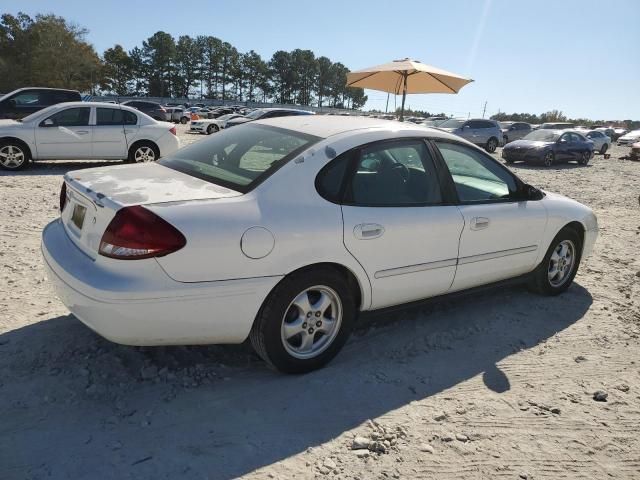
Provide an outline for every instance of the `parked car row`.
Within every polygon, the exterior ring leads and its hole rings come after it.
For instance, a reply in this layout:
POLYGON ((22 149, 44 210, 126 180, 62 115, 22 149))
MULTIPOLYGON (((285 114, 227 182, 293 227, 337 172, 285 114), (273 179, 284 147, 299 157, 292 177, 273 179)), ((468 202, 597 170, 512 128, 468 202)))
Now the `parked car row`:
POLYGON ((190 127, 190 132, 195 133, 200 133, 211 134, 223 129, 260 119, 274 118, 288 116, 309 115, 313 115, 314 112, 299 109, 277 108, 260 108, 252 111, 245 115, 234 113, 227 114, 214 119, 201 119, 192 121, 190 127))

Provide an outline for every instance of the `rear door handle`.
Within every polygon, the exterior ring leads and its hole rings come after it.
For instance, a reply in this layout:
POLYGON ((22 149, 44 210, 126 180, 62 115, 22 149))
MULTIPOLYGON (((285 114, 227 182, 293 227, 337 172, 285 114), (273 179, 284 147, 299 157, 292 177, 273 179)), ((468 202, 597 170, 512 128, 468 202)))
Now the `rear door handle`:
POLYGON ((489 218, 483 217, 474 217, 473 219, 472 217, 470 228, 473 230, 479 230, 488 228, 490 224, 490 222, 489 218))
POLYGON ((354 227, 354 236, 358 239, 366 240, 378 238, 383 235, 385 230, 382 225, 376 224, 366 223, 368 224, 359 224, 354 227))

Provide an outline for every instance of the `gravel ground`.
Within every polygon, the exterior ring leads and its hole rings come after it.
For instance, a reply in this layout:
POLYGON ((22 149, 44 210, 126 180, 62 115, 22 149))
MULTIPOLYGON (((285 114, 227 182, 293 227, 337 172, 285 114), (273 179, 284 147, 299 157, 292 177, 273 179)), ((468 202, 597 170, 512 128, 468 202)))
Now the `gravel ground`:
MULTIPOLYGON (((326 369, 303 376, 282 376, 268 370, 247 345, 199 347, 134 348, 115 345, 97 336, 72 317, 53 294, 42 266, 39 243, 42 227, 56 216, 61 176, 69 170, 97 166, 95 162, 42 162, 26 172, 0 174, 0 479, 123 479, 334 478, 338 479, 493 478, 524 479, 597 478, 640 478, 640 258, 640 164, 619 159, 624 150, 614 146, 610 160, 597 155, 587 168, 570 165, 548 169, 520 166, 512 168, 529 183, 573 197, 596 210, 601 230, 593 255, 584 262, 573 286, 563 296, 542 298, 519 287, 505 288, 456 300, 364 318, 342 353, 326 369)), ((185 143, 204 138, 186 134, 184 125, 177 127, 185 143)))

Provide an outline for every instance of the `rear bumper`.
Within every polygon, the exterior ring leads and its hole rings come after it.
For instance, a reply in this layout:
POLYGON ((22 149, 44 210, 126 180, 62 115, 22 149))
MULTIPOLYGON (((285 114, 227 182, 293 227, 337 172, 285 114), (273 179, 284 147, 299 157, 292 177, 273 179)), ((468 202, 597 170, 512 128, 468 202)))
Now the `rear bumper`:
POLYGON ((265 298, 282 277, 266 277, 210 282, 185 283, 172 280, 154 259, 127 261, 99 257, 94 260, 82 253, 69 239, 60 221, 56 219, 44 228, 42 239, 42 252, 48 276, 59 298, 76 317, 97 333, 114 342, 129 345, 169 345, 231 343, 241 343, 248 336, 255 317, 265 298))

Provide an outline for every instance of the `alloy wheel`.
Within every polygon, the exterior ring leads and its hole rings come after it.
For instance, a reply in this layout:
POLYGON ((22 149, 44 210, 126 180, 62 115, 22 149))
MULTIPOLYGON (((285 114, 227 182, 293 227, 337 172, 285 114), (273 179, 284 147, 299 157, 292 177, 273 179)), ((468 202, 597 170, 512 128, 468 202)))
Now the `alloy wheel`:
POLYGON ((544 159, 544 164, 546 167, 550 167, 552 165, 554 158, 553 153, 551 152, 549 152, 545 154, 544 159))
POLYGON ((497 147, 497 141, 493 138, 488 141, 486 149, 490 153, 496 152, 495 151, 497 147))
POLYGON ((576 252, 574 244, 571 240, 563 240, 555 248, 550 258, 548 269, 548 281, 552 287, 560 287, 570 278, 575 262, 576 252))
POLYGON ((306 289, 296 296, 287 309, 283 318, 281 326, 281 340, 286 351, 292 356, 299 359, 309 359, 317 356, 329 348, 339 333, 343 317, 342 303, 338 294, 328 286, 318 285, 306 289))
POLYGON ((7 169, 17 169, 21 167, 24 163, 26 159, 25 155, 23 151, 20 147, 13 145, 4 145, 0 150, 0 165, 7 169))
POLYGON ((151 147, 147 146, 141 146, 135 151, 134 156, 135 162, 151 162, 155 161, 156 157, 155 153, 151 147))

